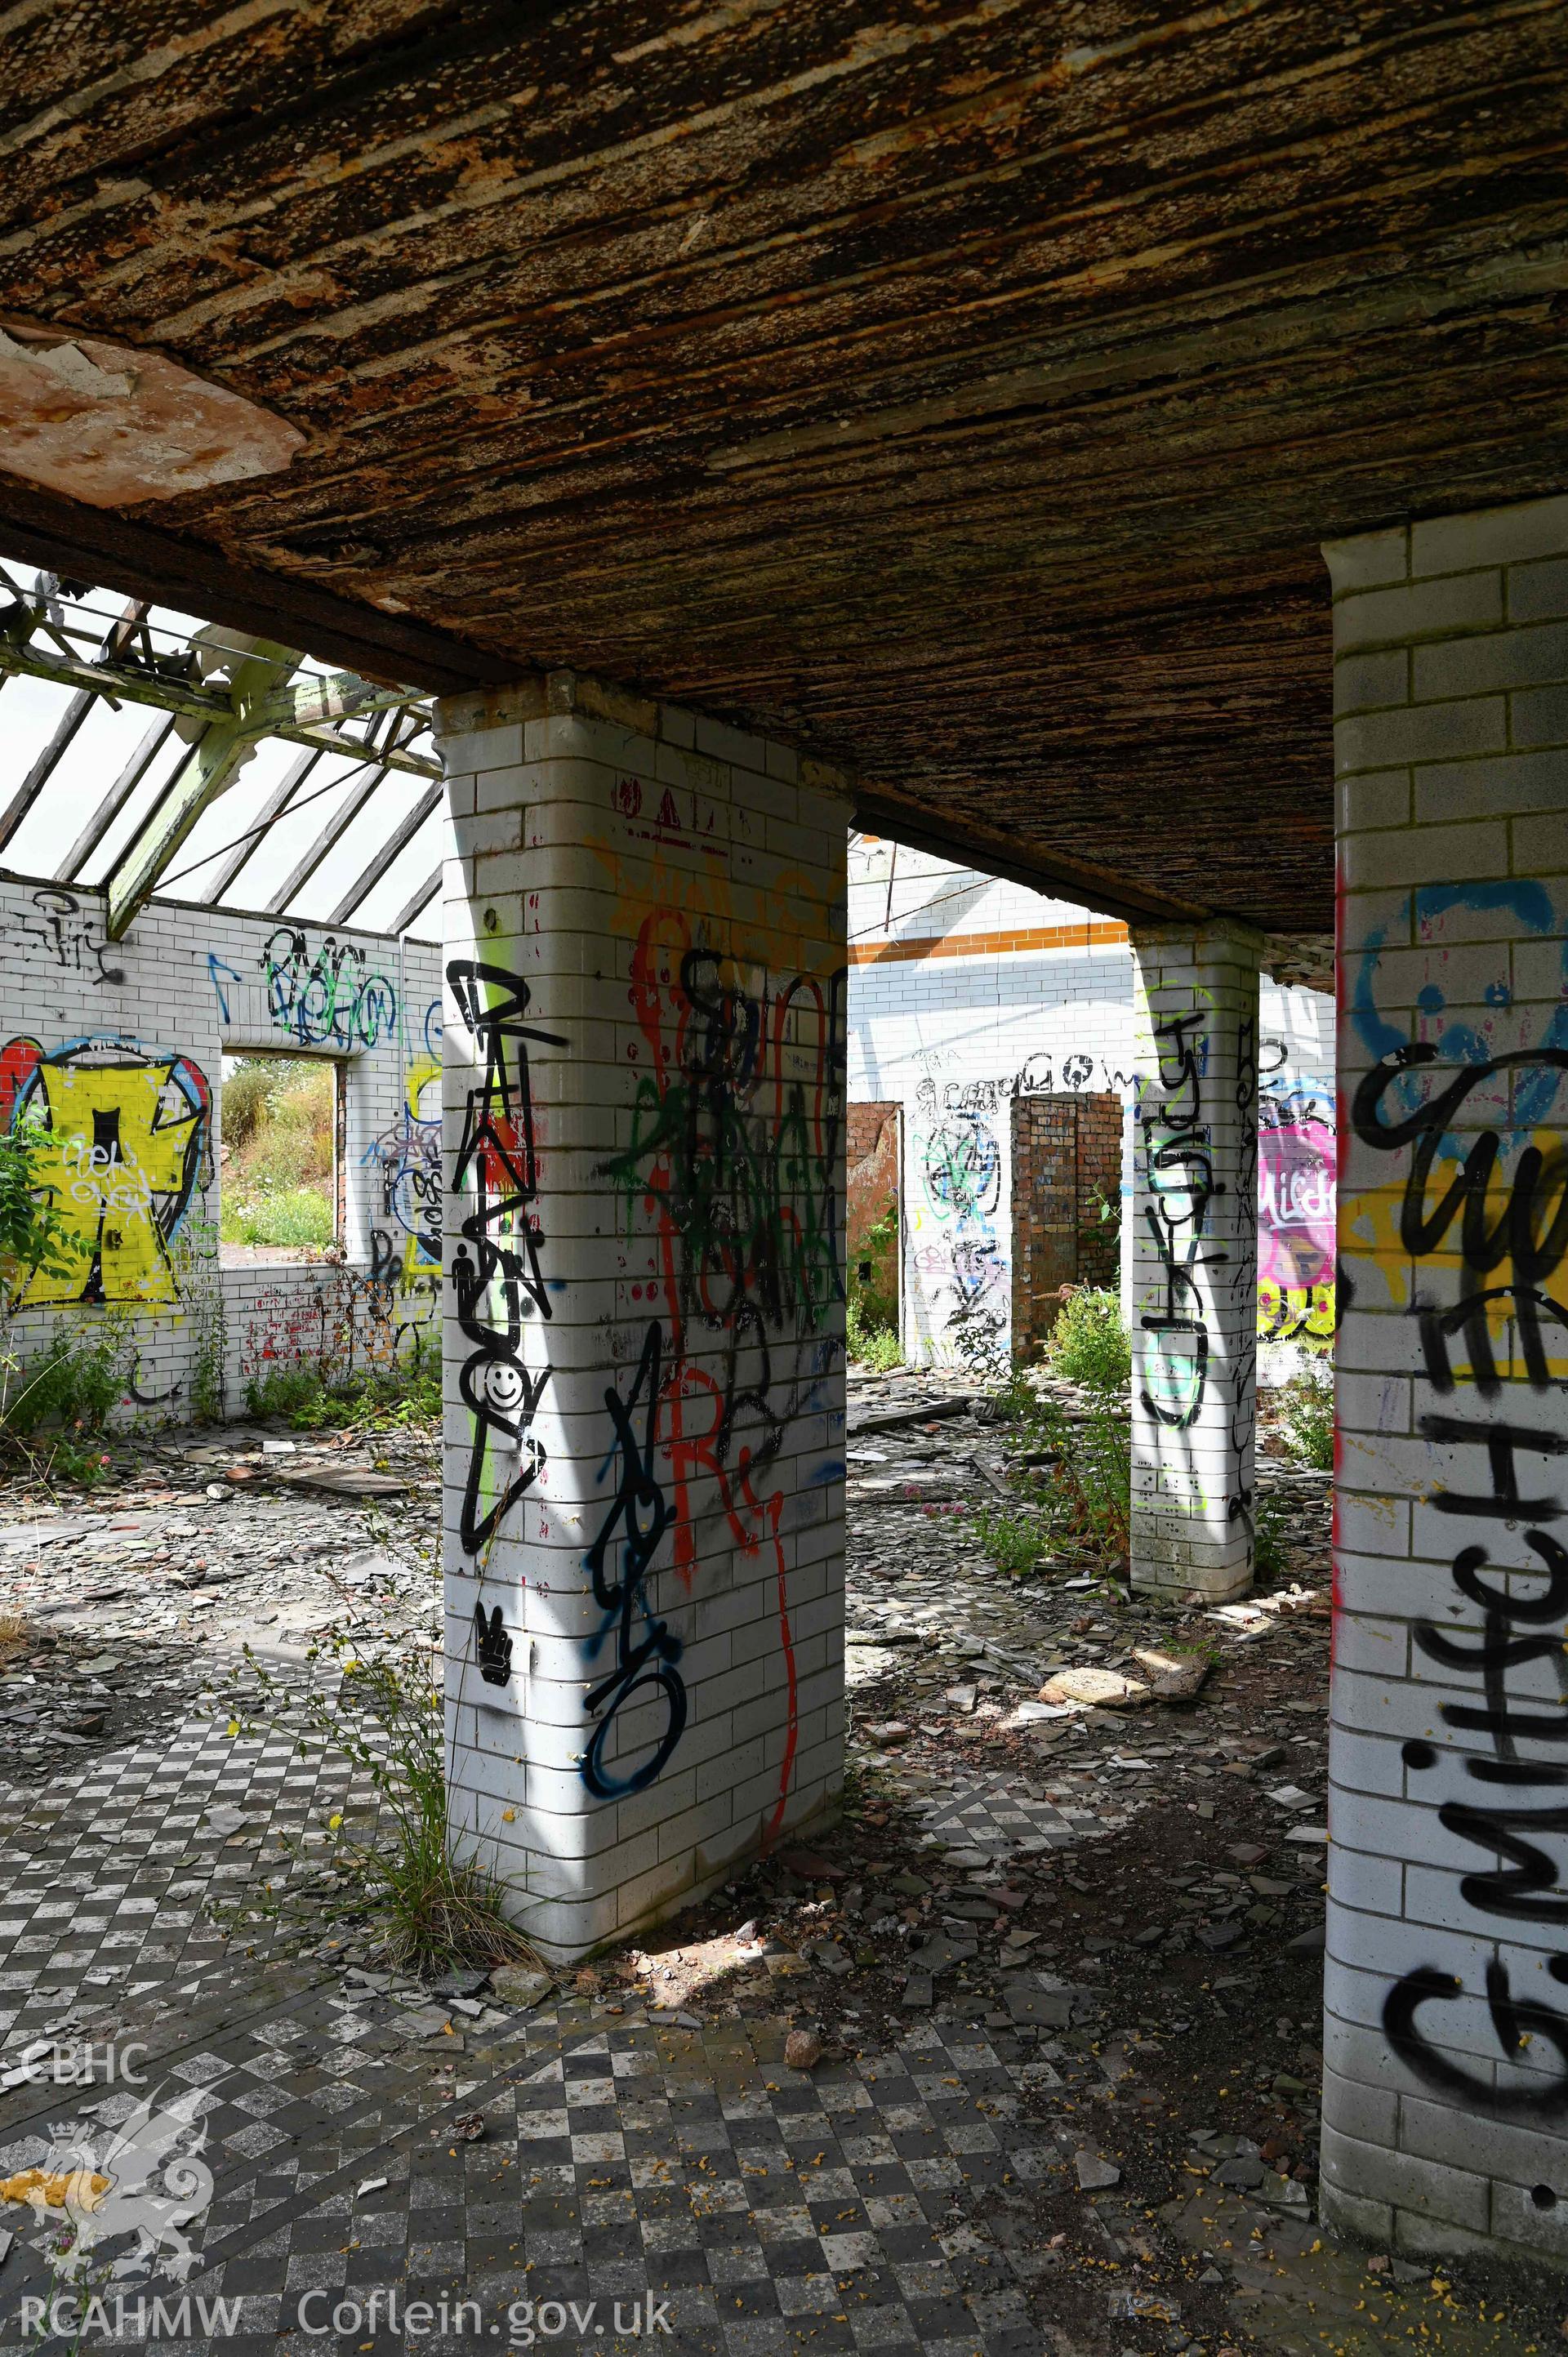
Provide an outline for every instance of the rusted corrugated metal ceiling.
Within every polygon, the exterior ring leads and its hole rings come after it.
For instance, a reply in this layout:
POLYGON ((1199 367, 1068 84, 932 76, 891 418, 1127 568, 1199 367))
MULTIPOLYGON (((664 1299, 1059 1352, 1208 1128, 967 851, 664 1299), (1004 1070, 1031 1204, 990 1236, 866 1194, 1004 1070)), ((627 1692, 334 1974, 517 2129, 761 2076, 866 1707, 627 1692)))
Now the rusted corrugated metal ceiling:
POLYGON ((993 865, 998 842, 1083 888, 1238 911, 1276 930, 1323 927, 1330 904, 1327 595, 1317 540, 1395 518, 1557 490, 1565 480, 1564 13, 1559 0, 1475 5, 1131 0, 589 0, 564 8, 401 0, 47 0, 0 15, 0 310, 166 353, 301 427, 307 444, 282 471, 89 516, 14 480, 0 490, 0 543, 37 552, 78 533, 118 587, 172 534, 233 606, 242 590, 343 647, 357 623, 414 685, 564 662, 685 699, 853 762, 882 832, 898 821, 993 865))

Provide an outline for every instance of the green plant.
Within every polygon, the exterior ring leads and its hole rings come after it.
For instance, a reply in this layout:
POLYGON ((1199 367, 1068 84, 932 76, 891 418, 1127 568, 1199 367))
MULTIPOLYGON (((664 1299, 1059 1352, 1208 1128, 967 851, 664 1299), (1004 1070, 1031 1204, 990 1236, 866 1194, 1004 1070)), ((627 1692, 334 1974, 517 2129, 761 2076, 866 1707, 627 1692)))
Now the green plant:
POLYGON ((1119 1247, 1121 1232, 1122 1212, 1120 1199, 1111 1199, 1097 1184, 1092 1189, 1095 1217, 1080 1222, 1079 1232, 1081 1242, 1114 1253, 1119 1247))
POLYGON ((260 1378, 252 1378, 246 1386, 246 1413, 252 1418, 281 1417, 304 1429, 328 1419, 325 1411, 328 1393, 318 1368, 309 1364, 268 1368, 260 1378))
POLYGON ((856 1245, 849 1274, 849 1296, 859 1307, 863 1324, 869 1329, 895 1328, 897 1322, 897 1277, 898 1237, 898 1208, 896 1200, 890 1201, 881 1219, 863 1232, 856 1245))
POLYGON ((60 1478, 89 1487, 104 1478, 111 1460, 102 1444, 109 1415, 122 1398, 125 1379, 134 1354, 134 1336, 130 1318, 120 1312, 74 1334, 62 1323, 57 1324, 44 1356, 25 1369, 9 1343, 0 1371, 0 1437, 43 1479, 60 1478))
POLYGON ((997 1569, 1018 1578, 1029 1573, 1051 1541, 1050 1518, 1038 1508, 1021 1504, 1017 1507, 981 1505, 973 1513, 971 1524, 997 1569))
POLYGON ((222 1141, 231 1156, 240 1154, 252 1144, 268 1119, 269 1101, 288 1068, 283 1060, 265 1058, 241 1058, 223 1079, 221 1100, 222 1141))
POLYGON ((1004 1421, 1010 1423, 1022 1421, 1027 1424, 1037 1423, 1047 1411, 1040 1394, 1025 1372, 1015 1368, 1003 1390, 988 1395, 991 1405, 1004 1421))
POLYGON ((859 1305, 852 1297, 846 1308, 845 1348, 848 1357, 882 1373, 903 1363, 897 1333, 889 1327, 868 1328, 863 1323, 859 1305))
POLYGON ((197 1308, 198 1322, 190 1381, 189 1399, 194 1422, 203 1425, 220 1423, 223 1418, 226 1402, 226 1324, 220 1288, 209 1282, 203 1286, 197 1308))
POLYGON ((897 1337, 897 1277, 898 1217, 897 1201, 890 1203, 882 1219, 863 1233, 849 1269, 846 1294, 846 1352, 850 1358, 883 1372, 903 1362, 897 1337))
POLYGON ((246 1411, 253 1418, 282 1417, 297 1429, 349 1428, 370 1431, 426 1425, 439 1418, 442 1404, 442 1379, 439 1343, 419 1335, 413 1349, 392 1366, 364 1370, 351 1375, 326 1376, 318 1365, 307 1363, 271 1368, 246 1386, 246 1411))
POLYGON ((1106 1393, 1126 1390, 1131 1380, 1131 1348, 1115 1292, 1081 1286, 1067 1293, 1047 1344, 1047 1359, 1058 1377, 1106 1393))
POLYGON ((1064 1429, 1060 1459, 1051 1475, 1061 1517, 1069 1534, 1089 1543, 1107 1559, 1126 1556, 1130 1544, 1131 1499, 1131 1452, 1129 1426, 1105 1398, 1098 1398, 1080 1424, 1064 1429))
POLYGON ((1278 1399, 1278 1416, 1286 1451, 1296 1460, 1321 1471, 1332 1470, 1334 1463, 1335 1417, 1333 1376, 1329 1370, 1316 1367, 1301 1372, 1282 1388, 1278 1399))
POLYGON ((0 1133, 0 1304, 8 1309, 22 1287, 38 1268, 52 1277, 70 1275, 70 1265, 59 1249, 68 1231, 52 1195, 38 1168, 38 1158, 48 1147, 51 1134, 40 1122, 25 1115, 15 1115, 8 1129, 0 1133))
POLYGON ((120 1399, 134 1342, 127 1318, 112 1316, 75 1337, 63 1324, 57 1325, 44 1357, 29 1369, 21 1386, 5 1399, 4 1426, 13 1433, 30 1435, 49 1425, 95 1435, 102 1433, 110 1412, 120 1399))
POLYGON ((1284 1501, 1277 1493, 1255 1491, 1252 1513, 1254 1547, 1254 1570, 1259 1577, 1273 1578, 1283 1573, 1286 1566, 1285 1554, 1287 1511, 1284 1501))
POLYGON ((345 1630, 337 1629, 306 1656, 334 1662, 341 1675, 336 1692, 312 1688, 303 1702, 245 1647, 245 1657, 267 1706, 266 1724, 293 1738, 297 1751, 340 1754, 367 1777, 381 1804, 368 1840, 346 1832, 340 1813, 328 1820, 334 1863, 349 1875, 359 1902, 379 1920, 387 1957, 396 1966, 429 1974, 512 1961, 536 1962, 527 1942, 504 1915, 500 1890, 474 1861, 456 1861, 450 1854, 446 1810, 444 1709, 428 1651, 413 1644, 367 1659, 345 1630))
POLYGON ((325 1247, 335 1240, 335 1217, 332 1206, 318 1189, 297 1186, 285 1191, 246 1199, 235 1191, 227 1191, 222 1204, 220 1230, 223 1242, 274 1247, 325 1247))
POLYGON ((334 1063, 321 1059, 265 1057, 239 1059, 222 1083, 221 1118, 225 1155, 220 1218, 221 1238, 228 1243, 293 1248, 331 1246, 337 1234, 333 1187, 337 1078, 334 1063))

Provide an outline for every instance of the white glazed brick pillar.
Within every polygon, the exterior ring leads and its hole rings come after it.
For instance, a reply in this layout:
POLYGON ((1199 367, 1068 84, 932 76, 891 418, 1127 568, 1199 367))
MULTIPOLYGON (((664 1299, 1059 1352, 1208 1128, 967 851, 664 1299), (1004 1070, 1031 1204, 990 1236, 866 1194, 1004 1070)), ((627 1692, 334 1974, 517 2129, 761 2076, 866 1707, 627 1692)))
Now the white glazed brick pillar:
POLYGON ((446 703, 438 713, 455 834, 446 893, 446 1585, 450 1835, 505 1884, 510 1911, 545 1953, 573 1957, 660 1915, 834 1805, 843 1774, 844 1026, 846 806, 840 782, 779 747, 564 673, 498 697, 446 703))
POLYGON ((1253 1570, 1252 1508, 1256 1352, 1258 1007, 1261 935, 1215 922, 1197 928, 1144 928, 1134 934, 1134 1053, 1138 1090, 1133 1144, 1132 1584, 1141 1589, 1225 1598, 1248 1587, 1253 1570))
POLYGON ((1491 2245, 1568 2261, 1568 498, 1360 536, 1326 550, 1335 591, 1339 895, 1339 1297, 1336 1657, 1330 1750, 1332 1796, 1323 2159, 1325 2213, 1347 2228, 1420 2252, 1491 2245))

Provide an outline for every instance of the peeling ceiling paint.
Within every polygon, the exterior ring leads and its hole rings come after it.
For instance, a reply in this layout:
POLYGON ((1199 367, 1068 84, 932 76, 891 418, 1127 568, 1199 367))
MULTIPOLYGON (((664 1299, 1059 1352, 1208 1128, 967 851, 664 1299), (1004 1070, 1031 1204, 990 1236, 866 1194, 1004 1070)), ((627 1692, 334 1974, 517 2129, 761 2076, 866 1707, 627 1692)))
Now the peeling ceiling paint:
POLYGON ((61 330, 12 321, 0 328, 0 468, 98 508, 125 508, 197 492, 285 469, 307 443, 304 432, 242 394, 208 381, 157 353, 126 350, 91 337, 62 339, 61 330))

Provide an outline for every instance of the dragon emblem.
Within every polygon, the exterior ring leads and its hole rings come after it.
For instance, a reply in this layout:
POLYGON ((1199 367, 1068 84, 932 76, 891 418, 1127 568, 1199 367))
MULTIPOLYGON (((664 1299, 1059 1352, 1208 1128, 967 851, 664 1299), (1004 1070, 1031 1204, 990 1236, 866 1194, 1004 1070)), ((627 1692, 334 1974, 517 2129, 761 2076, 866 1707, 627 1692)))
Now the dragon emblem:
MULTIPOLYGON (((134 2246, 122 2251, 110 2272, 119 2280, 148 2275, 156 2259, 174 2280, 186 2282, 198 2260, 183 2228, 208 2210, 215 2188, 212 2173, 201 2158, 209 2131, 195 2115, 201 2100, 200 2090, 190 2090, 161 2105, 156 2093, 145 2098, 100 2145, 81 2139, 57 2147, 48 2163, 0 2180, 0 2200, 25 2202, 39 2213, 63 2212, 71 2233, 57 2268, 63 2280, 75 2280, 87 2271, 100 2247, 135 2235, 134 2246)), ((76 2123, 57 2133, 70 2136, 76 2123)))

